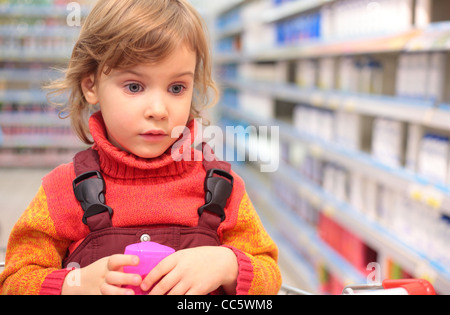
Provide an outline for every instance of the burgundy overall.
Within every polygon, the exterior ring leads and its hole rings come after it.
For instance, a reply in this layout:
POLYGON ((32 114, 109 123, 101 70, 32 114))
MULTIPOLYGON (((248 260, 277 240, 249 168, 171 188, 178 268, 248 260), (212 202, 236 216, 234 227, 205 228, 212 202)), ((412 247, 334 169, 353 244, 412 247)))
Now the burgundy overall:
POLYGON ((84 211, 83 222, 90 228, 90 233, 76 249, 62 262, 65 268, 72 263, 77 263, 82 268, 102 258, 115 254, 123 254, 126 246, 143 241, 150 241, 171 247, 177 251, 183 249, 201 246, 217 246, 221 245, 217 230, 219 226, 225 219, 224 209, 233 187, 233 178, 230 174, 231 167, 229 163, 215 160, 211 162, 204 160, 203 165, 207 173, 204 184, 206 204, 198 209, 199 219, 197 227, 190 227, 173 225, 155 226, 143 226, 127 228, 112 227, 112 220, 113 210, 105 204, 105 183, 100 171, 98 154, 95 150, 89 149, 77 154, 74 159, 74 167, 77 178, 73 182, 74 192, 84 211))

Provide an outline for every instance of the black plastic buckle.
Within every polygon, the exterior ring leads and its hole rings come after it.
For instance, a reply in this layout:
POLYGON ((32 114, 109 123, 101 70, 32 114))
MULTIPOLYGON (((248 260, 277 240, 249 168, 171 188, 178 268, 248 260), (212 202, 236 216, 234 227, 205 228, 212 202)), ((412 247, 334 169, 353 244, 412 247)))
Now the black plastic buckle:
POLYGON ((197 210, 200 217, 204 210, 209 211, 218 215, 221 217, 221 222, 223 222, 226 218, 224 209, 233 189, 234 179, 229 173, 220 169, 211 169, 207 174, 204 184, 205 195, 205 199, 206 203, 197 210), (214 174, 216 174, 223 177, 214 177, 214 174))
POLYGON ((99 214, 103 212, 108 211, 112 218, 113 213, 113 209, 105 205, 105 182, 101 174, 97 171, 92 171, 83 174, 77 177, 73 182, 73 187, 76 198, 80 203, 84 211, 84 214, 82 220, 85 225, 87 225, 87 218, 99 214))

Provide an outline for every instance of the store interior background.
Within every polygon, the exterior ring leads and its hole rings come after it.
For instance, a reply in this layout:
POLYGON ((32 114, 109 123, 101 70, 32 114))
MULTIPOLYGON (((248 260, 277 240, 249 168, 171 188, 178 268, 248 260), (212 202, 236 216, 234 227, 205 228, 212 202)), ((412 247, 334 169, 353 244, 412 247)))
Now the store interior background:
MULTIPOLYGON (((225 139, 224 152, 233 152, 233 168, 246 182, 246 187, 268 231, 278 244, 284 283, 316 294, 340 294, 345 285, 389 278, 426 278, 441 295, 450 293, 450 0, 191 0, 207 21, 213 47, 214 75, 222 91, 221 101, 211 113, 213 123, 222 127, 237 126, 225 139), (263 166, 276 160, 278 166, 274 172, 261 172, 263 166)), ((58 118, 57 111, 48 105, 42 83, 59 75, 50 68, 67 63, 79 29, 76 19, 70 18, 75 3, 81 6, 81 20, 88 12, 93 0, 74 1, 60 0, 0 0, 0 261, 2 260, 10 231, 37 191, 42 176, 58 164, 70 162, 74 154, 84 148, 71 131, 69 122, 58 118)))

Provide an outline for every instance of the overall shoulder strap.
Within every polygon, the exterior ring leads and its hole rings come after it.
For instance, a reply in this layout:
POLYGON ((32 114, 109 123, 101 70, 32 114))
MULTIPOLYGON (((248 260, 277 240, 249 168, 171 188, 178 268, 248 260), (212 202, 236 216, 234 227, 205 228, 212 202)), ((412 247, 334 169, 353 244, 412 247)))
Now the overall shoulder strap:
POLYGON ((205 204, 198 209, 199 219, 199 225, 208 227, 214 230, 216 230, 222 222, 226 219, 225 210, 226 205, 233 189, 234 179, 231 173, 231 165, 227 162, 217 160, 213 151, 208 144, 204 143, 202 145, 204 158, 203 161, 203 165, 206 171, 206 177, 204 182, 205 198, 205 204))
POLYGON ((85 173, 92 171, 96 171, 100 172, 100 166, 99 157, 97 151, 96 151, 91 148, 87 149, 87 150, 77 153, 73 159, 75 172, 76 176, 79 176, 85 173))
POLYGON ((218 160, 217 159, 211 147, 206 143, 202 143, 202 150, 204 158, 203 159, 203 165, 205 169, 207 172, 212 169, 219 169, 229 173, 231 172, 231 164, 227 162, 218 160))
POLYGON ((105 182, 101 173, 99 159, 97 151, 90 148, 75 155, 73 161, 76 178, 73 182, 73 189, 76 197, 84 211, 82 222, 89 227, 90 231, 92 232, 106 228, 111 227, 112 223, 111 219, 113 214, 113 210, 105 204, 105 190, 106 192, 105 182))

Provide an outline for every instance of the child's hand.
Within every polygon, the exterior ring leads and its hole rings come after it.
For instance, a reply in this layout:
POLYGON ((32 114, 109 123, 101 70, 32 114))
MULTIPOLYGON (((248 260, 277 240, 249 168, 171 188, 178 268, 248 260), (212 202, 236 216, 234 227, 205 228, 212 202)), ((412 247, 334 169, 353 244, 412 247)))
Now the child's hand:
POLYGON ((198 247, 190 249, 182 250, 169 256, 158 264, 147 276, 142 282, 141 288, 144 292, 151 288, 150 295, 161 295, 165 294, 174 295, 204 295, 213 291, 222 286, 227 293, 234 293, 238 274, 238 265, 236 256, 230 249, 223 247, 198 247))
POLYGON ((130 295, 134 294, 134 290, 123 288, 120 287, 125 285, 138 286, 141 284, 142 280, 139 275, 127 274, 123 272, 123 266, 135 266, 139 264, 139 258, 135 256, 125 255, 114 255, 99 260, 87 267, 71 271, 66 278, 63 286, 62 293, 70 295, 80 294, 84 295, 88 294, 121 295, 130 295), (66 281, 74 277, 79 277, 79 284, 75 285, 69 285, 70 281, 66 281), (73 273, 79 273, 76 275, 73 273))
POLYGON ((122 288, 120 287, 128 285, 133 286, 138 286, 141 284, 142 280, 141 276, 134 274, 128 274, 123 272, 123 267, 128 266, 137 266, 139 263, 139 257, 135 256, 125 255, 114 255, 108 258, 107 271, 105 275, 104 280, 100 288, 102 295, 134 295, 134 291, 131 289, 122 288))

